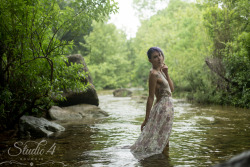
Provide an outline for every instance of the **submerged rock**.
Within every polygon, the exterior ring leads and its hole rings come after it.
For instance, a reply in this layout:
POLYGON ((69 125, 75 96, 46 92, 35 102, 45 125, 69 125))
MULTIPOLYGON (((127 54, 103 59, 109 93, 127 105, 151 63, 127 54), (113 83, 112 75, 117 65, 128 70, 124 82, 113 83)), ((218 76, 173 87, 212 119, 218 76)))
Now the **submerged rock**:
POLYGON ((113 94, 115 97, 131 97, 132 95, 132 91, 131 91, 127 89, 118 89, 114 91, 113 94))
POLYGON ((109 116, 107 112, 104 111, 98 107, 94 105, 86 104, 81 104, 77 105, 65 107, 52 106, 49 111, 49 115, 52 119, 57 120, 87 120, 91 119, 100 118, 104 117, 109 116))
POLYGON ((250 167, 250 151, 246 151, 238 155, 236 155, 236 156, 232 158, 228 161, 224 163, 213 166, 216 167, 250 167))
POLYGON ((65 130, 66 129, 62 126, 58 124, 47 120, 48 119, 43 118, 39 118, 31 116, 23 116, 20 118, 19 127, 19 132, 21 136, 23 136, 30 135, 30 136, 35 138, 44 137, 48 137, 52 135, 56 132, 60 132, 65 130))

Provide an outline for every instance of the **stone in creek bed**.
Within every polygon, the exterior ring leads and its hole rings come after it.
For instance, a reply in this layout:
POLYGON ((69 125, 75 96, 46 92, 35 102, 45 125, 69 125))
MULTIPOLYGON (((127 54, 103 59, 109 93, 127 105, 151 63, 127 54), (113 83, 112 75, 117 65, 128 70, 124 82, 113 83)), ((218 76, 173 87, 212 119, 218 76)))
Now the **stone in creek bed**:
POLYGON ((87 74, 87 76, 83 77, 81 77, 81 81, 84 85, 85 84, 89 83, 89 87, 84 90, 63 90, 62 96, 66 98, 65 100, 59 100, 54 98, 54 101, 58 103, 59 105, 64 107, 69 106, 80 104, 90 104, 98 106, 99 104, 99 99, 91 77, 88 69, 84 59, 82 55, 78 54, 73 54, 75 55, 71 55, 67 56, 68 60, 67 66, 71 66, 71 63, 75 64, 82 64, 83 66, 83 68, 79 71, 85 71, 87 74))
POLYGON ((19 127, 19 132, 22 137, 28 137, 25 135, 30 135, 29 137, 39 138, 42 137, 47 137, 51 136, 56 132, 60 132, 65 130, 66 129, 62 126, 58 124, 47 120, 48 119, 43 118, 39 118, 31 116, 23 116, 20 118, 19 127))
POLYGON ((250 151, 246 151, 240 154, 235 156, 226 162, 224 163, 213 166, 214 167, 250 167, 250 151))
POLYGON ((52 106, 49 111, 49 116, 54 120, 77 120, 101 118, 104 117, 109 116, 109 114, 98 107, 94 105, 86 104, 80 104, 78 105, 77 105, 65 107, 52 106))

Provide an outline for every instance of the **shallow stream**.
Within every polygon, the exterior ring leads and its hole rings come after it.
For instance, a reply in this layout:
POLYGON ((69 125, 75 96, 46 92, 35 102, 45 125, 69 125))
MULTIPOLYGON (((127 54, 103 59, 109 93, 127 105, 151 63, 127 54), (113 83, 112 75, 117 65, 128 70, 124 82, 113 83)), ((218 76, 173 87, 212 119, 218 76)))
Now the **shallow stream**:
POLYGON ((14 138, 7 140, 1 140, 1 144, 10 150, 9 155, 6 149, 1 153, 0 166, 64 166, 101 167, 105 166, 118 167, 122 166, 149 167, 157 167, 161 166, 176 167, 203 167, 212 166, 231 158, 233 156, 250 149, 250 110, 231 107, 213 106, 215 105, 203 106, 191 104, 181 99, 174 99, 175 113, 174 122, 170 139, 169 154, 166 156, 162 154, 158 155, 139 161, 130 153, 128 146, 132 145, 139 135, 140 131, 140 125, 144 118, 145 112, 146 99, 141 99, 141 97, 113 97, 112 91, 99 92, 100 108, 109 113, 110 117, 88 124, 74 123, 70 124, 66 123, 61 124, 66 127, 66 131, 56 137, 32 140, 22 140, 14 138), (35 149, 32 155, 28 155, 27 148, 24 152, 26 143, 28 148, 37 149, 35 155, 35 149), (18 141, 23 143, 22 147, 17 148, 13 145, 18 141))

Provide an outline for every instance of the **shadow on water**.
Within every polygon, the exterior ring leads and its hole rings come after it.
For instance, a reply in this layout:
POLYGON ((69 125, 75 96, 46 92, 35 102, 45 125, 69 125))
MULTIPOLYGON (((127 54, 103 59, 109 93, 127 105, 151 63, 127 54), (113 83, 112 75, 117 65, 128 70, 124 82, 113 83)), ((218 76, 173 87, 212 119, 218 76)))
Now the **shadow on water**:
MULTIPOLYGON (((44 138, 47 143, 39 147, 44 150, 43 155, 23 155, 19 150, 13 146, 15 142, 20 141, 24 143, 28 141, 35 141, 34 145, 28 145, 28 148, 35 148, 39 142, 44 139, 24 140, 14 138, 8 139, 1 138, 0 145, 1 151, 0 166, 16 166, 13 164, 1 163, 13 160, 12 162, 17 161, 21 163, 26 163, 26 166, 38 166, 44 162, 55 162, 44 166, 64 166, 62 165, 81 167, 100 167, 107 166, 116 167, 121 166, 150 167, 167 166, 165 167, 182 166, 190 167, 192 166, 207 167, 224 161, 237 154, 250 149, 250 110, 229 107, 215 106, 202 106, 190 104, 183 100, 179 99, 174 99, 175 111, 175 117, 170 142, 169 150, 167 155, 160 154, 138 161, 131 153, 129 148, 135 141, 140 133, 140 125, 145 116, 145 106, 146 100, 136 96, 132 97, 113 97, 112 92, 108 92, 101 92, 99 96, 101 108, 109 113, 110 117, 94 122, 90 122, 85 124, 76 122, 69 123, 61 122, 62 125, 66 127, 66 131, 53 138, 44 138), (6 152, 11 146, 13 153, 19 156, 11 156, 6 152), (54 148, 54 152, 50 151, 54 148)), ((21 148, 24 151, 24 144, 21 148)))
POLYGON ((140 166, 145 167, 157 167, 161 166, 168 167, 173 167, 172 163, 171 162, 171 158, 169 156, 169 147, 168 147, 166 152, 163 154, 157 154, 147 158, 140 161, 139 162, 140 166))
POLYGON ((161 166, 168 167, 173 167, 169 158, 162 154, 158 154, 156 155, 155 155, 140 161, 140 166, 145 167, 157 167, 161 166))

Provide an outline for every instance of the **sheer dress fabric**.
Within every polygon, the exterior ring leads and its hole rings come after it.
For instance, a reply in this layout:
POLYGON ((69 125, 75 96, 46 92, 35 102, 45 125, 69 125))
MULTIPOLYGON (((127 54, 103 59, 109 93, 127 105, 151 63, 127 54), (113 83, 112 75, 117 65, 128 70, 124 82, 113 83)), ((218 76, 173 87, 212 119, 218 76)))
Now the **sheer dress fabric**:
POLYGON ((170 88, 165 76, 163 72, 159 72, 160 76, 161 77, 163 81, 159 89, 160 97, 161 97, 159 101, 152 106, 148 120, 141 133, 136 141, 130 148, 130 150, 135 157, 140 160, 149 157, 153 155, 162 153, 169 140, 169 139, 171 132, 173 121, 174 115, 173 100, 172 100, 170 88))

